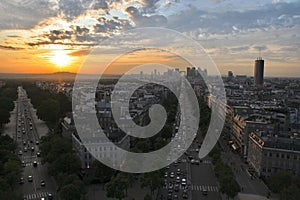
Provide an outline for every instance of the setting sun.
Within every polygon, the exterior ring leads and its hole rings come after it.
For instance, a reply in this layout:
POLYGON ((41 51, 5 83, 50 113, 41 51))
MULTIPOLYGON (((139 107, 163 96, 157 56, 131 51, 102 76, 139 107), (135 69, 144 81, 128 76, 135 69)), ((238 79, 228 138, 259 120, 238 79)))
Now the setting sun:
POLYGON ((51 60, 51 62, 60 67, 63 67, 69 64, 70 64, 71 60, 71 56, 68 55, 66 51, 62 50, 57 50, 53 52, 53 55, 50 60, 51 60))

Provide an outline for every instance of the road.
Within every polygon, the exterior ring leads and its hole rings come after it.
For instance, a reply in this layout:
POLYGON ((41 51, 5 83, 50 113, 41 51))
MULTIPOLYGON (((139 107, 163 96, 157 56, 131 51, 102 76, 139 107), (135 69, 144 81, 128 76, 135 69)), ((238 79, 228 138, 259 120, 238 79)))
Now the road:
POLYGON ((17 108, 15 124, 16 128, 14 137, 12 138, 16 139, 18 146, 17 154, 19 155, 22 162, 23 170, 23 182, 21 181, 18 189, 21 191, 25 199, 29 200, 46 198, 50 194, 55 195, 55 189, 56 187, 53 178, 48 175, 46 166, 41 164, 41 157, 37 154, 41 153, 39 150, 39 143, 40 137, 47 134, 47 132, 39 132, 40 128, 37 127, 37 120, 36 114, 25 91, 22 87, 18 87, 18 99, 16 103, 17 108), (45 181, 45 186, 41 185, 41 181, 45 181), (32 177, 32 181, 30 181, 30 176, 32 177), (36 166, 33 165, 36 161, 36 166))
MULTIPOLYGON (((198 131, 195 139, 186 152, 175 162, 168 167, 167 168, 167 172, 165 175, 165 187, 161 191, 158 199, 195 199, 199 200, 203 199, 216 200, 221 199, 219 191, 218 183, 213 170, 213 167, 209 158, 206 158, 202 160, 199 160, 198 155, 199 149, 201 145, 203 140, 200 136, 202 134, 198 131), (183 180, 181 179, 186 179, 186 186, 183 180), (174 177, 172 175, 174 172, 174 177), (176 172, 180 171, 180 173, 176 172)), ((176 122, 176 126, 178 126, 180 117, 183 117, 187 119, 187 122, 194 122, 193 115, 191 114, 193 109, 189 100, 186 95, 180 95, 180 100, 183 104, 181 111, 177 113, 176 122)), ((177 140, 177 142, 185 142, 187 137, 190 137, 191 128, 191 124, 180 124, 183 128, 183 132, 182 136, 178 136, 178 134, 176 134, 176 130, 174 130, 174 138, 171 140, 177 140)), ((173 149, 181 150, 178 147, 174 146, 173 149)))
POLYGON ((231 149, 229 145, 228 146, 226 140, 223 136, 219 139, 219 143, 223 151, 221 153, 223 161, 229 165, 232 169, 235 175, 237 181, 241 187, 242 189, 241 193, 249 194, 253 194, 263 196, 267 196, 269 191, 268 187, 264 184, 262 180, 257 177, 253 176, 249 173, 247 172, 248 166, 247 164, 243 162, 240 156, 231 149))

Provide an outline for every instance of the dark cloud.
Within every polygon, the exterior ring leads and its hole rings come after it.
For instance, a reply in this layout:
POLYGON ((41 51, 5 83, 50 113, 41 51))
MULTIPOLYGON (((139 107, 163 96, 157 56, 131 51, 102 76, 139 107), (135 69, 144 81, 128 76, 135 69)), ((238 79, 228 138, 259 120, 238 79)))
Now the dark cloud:
POLYGON ((252 48, 258 51, 264 51, 268 49, 266 45, 261 45, 259 46, 253 46, 252 48))
POLYGON ((11 50, 19 50, 23 48, 18 47, 8 46, 4 45, 0 45, 0 49, 11 50))
POLYGON ((71 39, 72 37, 73 32, 72 31, 58 30, 52 30, 49 32, 51 33, 44 35, 48 38, 53 42, 57 41, 55 40, 60 40, 71 39))
POLYGON ((126 11, 131 18, 135 25, 139 27, 154 26, 164 26, 166 25, 168 21, 166 17, 162 15, 155 15, 147 16, 142 14, 136 7, 131 6, 127 8, 126 11))
POLYGON ((87 12, 89 10, 97 10, 101 9, 107 11, 109 10, 109 3, 115 2, 119 2, 118 1, 110 0, 59 0, 58 4, 59 10, 60 13, 64 15, 66 19, 71 19, 80 15, 87 12))
POLYGON ((246 51, 250 49, 250 47, 248 46, 242 46, 238 47, 233 47, 229 49, 232 51, 237 52, 242 51, 246 51))
POLYGON ((143 0, 141 1, 144 7, 144 12, 147 13, 151 13, 155 12, 155 11, 157 7, 156 8, 156 3, 160 1, 158 0, 143 0))
POLYGON ((52 4, 46 0, 41 0, 37 1, 33 0, 23 0, 25 1, 17 0, 11 0, 7 1, 0 1, 0 17, 1 21, 0 25, 0 29, 28 29, 32 28, 36 25, 42 20, 48 17, 54 16, 58 13, 52 9, 51 10, 52 4))
POLYGON ((94 43, 88 43, 72 42, 60 42, 44 41, 40 41, 36 42, 30 42, 26 44, 32 47, 41 46, 52 44, 59 45, 69 46, 73 47, 78 46, 89 47, 97 45, 94 43))
POLYGON ((107 1, 103 0, 95 0, 92 5, 92 8, 98 10, 98 9, 102 9, 105 10, 109 8, 108 5, 107 1))
POLYGON ((300 6, 300 2, 296 2, 294 3, 281 3, 271 4, 259 7, 255 9, 249 10, 230 10, 221 12, 213 11, 202 10, 199 8, 191 7, 190 9, 169 17, 169 23, 170 27, 180 31, 184 31, 196 29, 200 28, 210 34, 223 34, 244 32, 253 29, 257 29, 266 30, 270 28, 292 27, 295 26, 300 25, 300 18, 294 16, 299 15, 300 6))

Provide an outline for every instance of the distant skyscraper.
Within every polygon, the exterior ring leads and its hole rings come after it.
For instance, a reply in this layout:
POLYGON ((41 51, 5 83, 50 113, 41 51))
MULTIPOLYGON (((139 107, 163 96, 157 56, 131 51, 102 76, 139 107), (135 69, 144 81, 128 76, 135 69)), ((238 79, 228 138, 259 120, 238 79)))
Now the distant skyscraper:
POLYGON ((263 86, 264 80, 264 60, 260 57, 259 57, 255 60, 254 71, 254 82, 255 86, 263 86))
POLYGON ((233 72, 232 71, 228 71, 228 78, 231 78, 229 79, 233 78, 233 72))

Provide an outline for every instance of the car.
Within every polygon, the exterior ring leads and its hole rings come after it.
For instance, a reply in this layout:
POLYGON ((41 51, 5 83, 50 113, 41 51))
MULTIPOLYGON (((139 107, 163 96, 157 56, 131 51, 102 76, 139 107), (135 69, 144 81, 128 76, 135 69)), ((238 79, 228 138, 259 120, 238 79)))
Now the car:
POLYGON ((188 194, 187 193, 183 193, 182 196, 183 199, 188 199, 188 194))
POLYGON ((176 183, 180 183, 180 177, 178 175, 176 178, 176 183))
POLYGON ((195 164, 195 159, 193 159, 189 162, 191 162, 191 164, 195 164))
POLYGON ((198 148, 194 151, 199 152, 199 149, 198 148))
POLYGON ((177 169, 177 175, 180 175, 181 174, 181 170, 179 169, 177 169))
POLYGON ((173 200, 178 200, 178 196, 179 195, 175 194, 174 193, 173 200))
POLYGON ((30 126, 30 130, 33 130, 32 126, 31 128, 30 126))
POLYGON ((178 183, 177 182, 174 186, 175 193, 176 192, 180 191, 179 190, 179 186, 180 187, 178 183))
POLYGON ((33 164, 34 167, 37 167, 37 161, 34 161, 33 164))
POLYGON ((22 163, 22 167, 25 167, 26 166, 25 161, 20 162, 22 163))
POLYGON ((24 178, 22 176, 19 181, 19 184, 24 184, 24 178))
POLYGON ((26 148, 28 147, 24 147, 24 152, 27 152, 28 149, 26 148))
POLYGON ((167 199, 168 200, 172 200, 172 195, 173 194, 169 193, 167 199))
POLYGON ((24 153, 20 150, 19 150, 18 155, 22 156, 21 155, 24 153))
POLYGON ((169 182, 168 189, 173 189, 173 185, 174 184, 170 183, 169 182))
POLYGON ((33 180, 33 178, 30 174, 28 177, 28 182, 32 182, 33 180))
POLYGON ((22 137, 18 134, 18 136, 16 137, 20 138, 22 137))
POLYGON ((37 157, 40 157, 41 153, 40 155, 40 152, 37 152, 36 156, 37 154, 37 157))
POLYGON ((170 174, 170 178, 174 178, 175 175, 174 172, 171 172, 170 174))
POLYGON ((202 191, 202 194, 206 196, 207 194, 208 196, 208 191, 206 187, 204 187, 202 191))
POLYGON ((48 198, 49 200, 53 200, 53 194, 52 193, 48 193, 48 198))
POLYGON ((32 145, 31 150, 32 151, 36 150, 35 149, 32 145))
POLYGON ((37 145, 39 145, 39 141, 37 139, 36 144, 37 145))
POLYGON ((23 141, 23 145, 26 145, 27 144, 25 140, 23 141))
POLYGON ((46 181, 42 180, 41 179, 40 184, 42 187, 45 187, 45 182, 46 181))
POLYGON ((182 187, 183 186, 186 186, 187 182, 187 181, 184 177, 181 182, 182 187))
POLYGON ((200 161, 196 159, 194 163, 194 164, 199 165, 200 163, 200 161))

